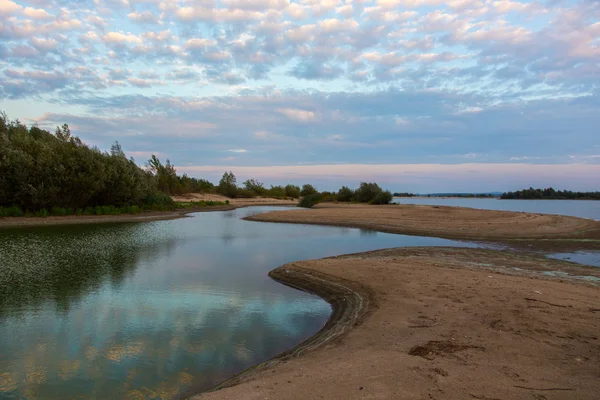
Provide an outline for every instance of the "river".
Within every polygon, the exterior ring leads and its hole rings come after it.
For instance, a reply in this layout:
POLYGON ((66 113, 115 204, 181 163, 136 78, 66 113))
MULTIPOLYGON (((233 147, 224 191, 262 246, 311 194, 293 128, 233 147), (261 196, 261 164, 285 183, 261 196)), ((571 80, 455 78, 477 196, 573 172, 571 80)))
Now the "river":
POLYGON ((151 222, 0 229, 0 398, 53 400, 80 399, 170 399, 206 389, 251 366, 290 348, 316 333, 325 323, 331 311, 327 303, 316 297, 277 283, 267 277, 268 271, 288 262, 392 247, 413 246, 475 246, 467 243, 435 238, 396 235, 344 228, 250 222, 242 220, 244 216, 276 209, 269 207, 253 207, 223 212, 199 213, 181 219, 151 222))

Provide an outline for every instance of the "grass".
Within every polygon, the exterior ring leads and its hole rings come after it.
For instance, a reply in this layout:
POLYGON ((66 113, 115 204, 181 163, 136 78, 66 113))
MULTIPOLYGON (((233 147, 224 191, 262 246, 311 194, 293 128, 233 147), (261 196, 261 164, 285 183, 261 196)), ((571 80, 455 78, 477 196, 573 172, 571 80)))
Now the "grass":
POLYGON ((184 202, 179 202, 175 203, 175 207, 179 209, 192 208, 199 208, 213 206, 220 206, 229 205, 229 200, 224 201, 226 202, 216 201, 206 201, 184 202))
POLYGON ((0 207, 0 217, 39 217, 80 215, 112 215, 137 214, 148 211, 172 211, 176 209, 197 208, 229 205, 228 199, 226 202, 212 201, 202 201, 185 203, 159 204, 153 204, 140 206, 134 205, 121 207, 109 206, 101 206, 81 208, 74 209, 70 208, 53 207, 49 209, 44 209, 33 211, 23 211, 19 206, 5 207, 0 207))

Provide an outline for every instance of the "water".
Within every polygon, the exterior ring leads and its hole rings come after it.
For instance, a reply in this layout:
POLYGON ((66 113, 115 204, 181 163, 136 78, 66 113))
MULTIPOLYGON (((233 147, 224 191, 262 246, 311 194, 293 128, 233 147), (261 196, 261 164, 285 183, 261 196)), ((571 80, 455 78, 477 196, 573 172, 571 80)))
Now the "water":
POLYGON ((440 197, 422 198, 405 198, 395 197, 393 202, 401 204, 411 204, 432 205, 455 206, 481 209, 511 211, 535 213, 539 213, 563 215, 597 220, 600 221, 600 201, 588 200, 504 200, 492 198, 444 198, 440 197))
POLYGON ((251 366, 290 348, 316 333, 325 323, 330 313, 329 305, 317 297, 284 286, 268 279, 268 271, 287 262, 383 248, 407 246, 472 245, 443 239, 396 235, 344 228, 250 222, 241 220, 244 215, 272 210, 267 206, 232 211, 196 214, 191 218, 145 223, 8 229, 0 230, 0 399, 169 399, 206 389, 251 366))
POLYGON ((547 257, 557 259, 590 266, 600 267, 600 252, 596 251, 588 252, 580 251, 570 253, 557 253, 548 255, 547 257))

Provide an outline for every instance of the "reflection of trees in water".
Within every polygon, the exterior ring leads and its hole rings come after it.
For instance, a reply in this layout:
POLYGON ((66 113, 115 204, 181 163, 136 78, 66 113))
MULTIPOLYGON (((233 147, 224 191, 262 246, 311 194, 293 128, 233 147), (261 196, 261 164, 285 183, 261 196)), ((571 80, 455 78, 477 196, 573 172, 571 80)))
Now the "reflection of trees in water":
POLYGON ((84 295, 99 288, 107 278, 116 287, 128 276, 134 273, 136 267, 141 259, 152 259, 171 250, 175 245, 175 238, 167 234, 153 236, 141 225, 123 224, 123 225, 72 227, 69 231, 63 227, 57 228, 10 230, 0 232, 0 242, 11 244, 0 248, 0 317, 10 310, 25 310, 31 307, 36 307, 49 300, 54 301, 58 310, 66 313, 73 302, 77 301, 84 295))
POLYGON ((378 232, 373 230, 364 229, 360 229, 360 234, 361 236, 370 237, 376 236, 378 232))

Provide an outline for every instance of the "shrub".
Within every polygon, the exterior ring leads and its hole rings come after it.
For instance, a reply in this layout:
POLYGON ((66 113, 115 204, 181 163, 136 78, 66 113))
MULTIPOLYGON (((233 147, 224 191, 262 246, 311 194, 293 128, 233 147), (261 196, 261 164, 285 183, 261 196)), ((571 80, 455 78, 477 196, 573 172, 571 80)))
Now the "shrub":
POLYGON ((304 184, 300 193, 301 196, 307 196, 315 194, 319 193, 318 192, 315 187, 309 184, 304 184))
POLYGON ((0 217, 19 217, 24 215, 23 211, 18 207, 17 206, 14 206, 10 207, 0 207, 0 217))
POLYGON ((299 186, 288 184, 285 188, 285 196, 288 197, 295 198, 299 198, 301 195, 301 190, 299 186))
POLYGON ((235 195, 236 198, 253 198, 257 196, 257 193, 254 191, 242 188, 238 189, 237 188, 235 195))
POLYGON ((337 195, 337 200, 341 202, 348 202, 352 201, 355 195, 355 193, 353 190, 346 186, 342 186, 338 192, 337 195))
POLYGON ((355 193, 355 198, 358 202, 365 203, 369 203, 374 200, 377 195, 382 192, 382 190, 377 183, 373 183, 361 182, 359 187, 355 193))
POLYGON ((43 209, 36 211, 34 214, 35 217, 47 217, 51 214, 45 209, 43 209))
POLYGON ((392 203, 391 202, 393 199, 392 193, 388 191, 382 191, 376 195, 370 202, 370 204, 379 205, 392 203))
POLYGON ((243 183, 245 188, 238 190, 238 197, 249 197, 262 196, 268 191, 264 188, 264 184, 255 179, 249 179, 243 183), (244 191, 244 194, 240 193, 244 191))
POLYGON ((310 208, 311 208, 321 200, 320 197, 322 197, 318 194, 312 194, 307 196, 306 196, 301 199, 298 205, 299 207, 310 208))
POLYGON ((168 195, 164 193, 160 192, 155 192, 146 196, 143 202, 145 206, 146 205, 152 207, 156 206, 169 207, 173 207, 174 203, 173 199, 168 195))

